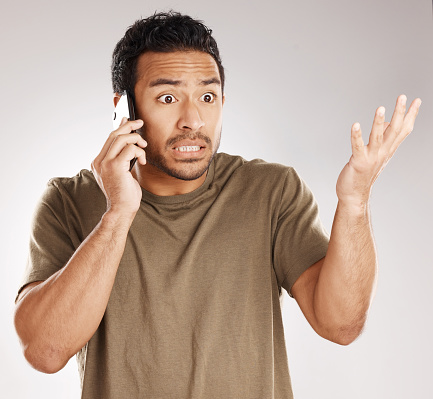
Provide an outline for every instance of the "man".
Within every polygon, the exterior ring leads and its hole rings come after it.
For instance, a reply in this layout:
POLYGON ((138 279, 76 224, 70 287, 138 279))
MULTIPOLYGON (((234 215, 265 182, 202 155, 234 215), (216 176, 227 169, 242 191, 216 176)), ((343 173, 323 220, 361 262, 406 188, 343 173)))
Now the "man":
POLYGON ((92 165, 92 172, 84 170, 74 177, 51 180, 34 217, 28 268, 17 301, 15 324, 26 358, 36 369, 49 373, 59 371, 76 352, 81 373, 83 398, 292 398, 279 299, 283 287, 296 299, 309 323, 320 336, 345 346, 358 337, 365 323, 376 280, 376 256, 369 218, 369 197, 373 183, 404 138, 412 131, 421 100, 415 99, 406 114, 406 96, 399 97, 390 123, 385 122, 383 106, 376 110, 368 146, 363 143, 359 124, 352 125, 352 156, 337 181, 338 204, 330 239, 322 229, 313 195, 292 168, 218 153, 224 100, 224 73, 217 46, 208 29, 199 22, 176 13, 160 14, 135 22, 115 48, 112 68, 115 106, 125 91, 134 99, 137 121, 125 121, 111 133, 92 165), (131 159, 138 158, 134 170, 129 171, 131 159))

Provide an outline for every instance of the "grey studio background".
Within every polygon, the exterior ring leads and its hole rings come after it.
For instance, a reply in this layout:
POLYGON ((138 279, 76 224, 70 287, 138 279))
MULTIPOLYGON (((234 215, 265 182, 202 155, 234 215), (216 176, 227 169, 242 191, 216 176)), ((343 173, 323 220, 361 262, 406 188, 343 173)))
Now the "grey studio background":
POLYGON ((338 175, 350 156, 350 126, 360 121, 366 142, 376 107, 386 106, 386 119, 390 120, 397 96, 404 92, 410 102, 418 96, 424 101, 413 133, 404 143, 376 183, 372 200, 372 217, 380 263, 379 284, 365 332, 350 346, 342 347, 324 340, 315 334, 302 315, 295 301, 286 296, 283 309, 289 362, 296 399, 329 398, 430 398, 433 354, 432 287, 432 180, 431 149, 433 145, 433 48, 432 9, 430 0, 329 0, 208 1, 198 0, 100 1, 78 0, 71 2, 45 0, 2 3, 1 42, 1 186, 0 207, 1 225, 0 354, 0 398, 79 398, 79 382, 75 359, 56 375, 45 375, 33 370, 23 359, 12 321, 14 299, 26 263, 29 227, 33 209, 49 178, 56 176, 72 176, 82 168, 88 168, 111 130, 112 98, 109 66, 112 49, 128 26, 141 16, 172 8, 204 20, 213 30, 219 45, 227 75, 224 121, 221 151, 293 165, 310 186, 319 202, 323 224, 330 230, 336 203, 335 185, 338 175))

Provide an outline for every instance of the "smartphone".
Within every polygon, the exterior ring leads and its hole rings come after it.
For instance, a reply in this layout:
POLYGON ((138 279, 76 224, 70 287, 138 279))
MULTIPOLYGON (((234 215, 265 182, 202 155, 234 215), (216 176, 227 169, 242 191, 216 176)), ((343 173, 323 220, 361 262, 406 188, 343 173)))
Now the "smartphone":
MULTIPOLYGON (((119 128, 121 122, 123 117, 125 117, 129 120, 135 120, 135 113, 134 104, 132 99, 130 95, 125 91, 123 95, 120 98, 117 104, 113 113, 113 129, 115 130, 119 128)), ((130 161, 130 171, 131 171, 136 161, 136 157, 130 161)), ((135 133, 135 130, 130 133, 135 133)))

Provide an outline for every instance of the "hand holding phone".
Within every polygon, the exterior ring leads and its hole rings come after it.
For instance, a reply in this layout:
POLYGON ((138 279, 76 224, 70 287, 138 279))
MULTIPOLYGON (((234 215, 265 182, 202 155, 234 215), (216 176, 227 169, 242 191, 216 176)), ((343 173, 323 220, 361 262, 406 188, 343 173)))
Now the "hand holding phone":
MULTIPOLYGON (((125 91, 123 95, 120 98, 117 104, 113 113, 113 127, 116 131, 119 127, 123 117, 125 117, 129 120, 135 120, 135 110, 133 101, 130 95, 125 91)), ((136 157, 130 161, 130 166, 129 170, 131 171, 136 161, 136 157)), ((136 131, 134 130, 130 133, 135 133, 136 131)))

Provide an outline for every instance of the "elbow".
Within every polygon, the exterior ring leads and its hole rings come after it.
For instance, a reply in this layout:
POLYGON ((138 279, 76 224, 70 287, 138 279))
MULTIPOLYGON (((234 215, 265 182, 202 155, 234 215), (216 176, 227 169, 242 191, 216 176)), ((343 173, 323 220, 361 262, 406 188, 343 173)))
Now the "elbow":
POLYGON ((362 333, 365 325, 364 320, 354 324, 341 326, 334 328, 330 334, 329 332, 327 339, 339 345, 343 346, 347 346, 353 343, 362 333))
POLYGON ((30 365, 35 369, 43 373, 52 374, 61 370, 67 363, 69 359, 67 356, 62 356, 62 351, 55 348, 38 335, 36 331, 30 331, 31 329, 23 320, 19 315, 19 312, 16 312, 14 321, 15 327, 23 352, 25 358, 30 365))
POLYGON ((36 348, 31 345, 26 345, 23 349, 24 356, 27 361, 32 367, 38 371, 48 374, 53 374, 63 369, 69 359, 59 356, 59 352, 52 349, 53 348, 48 349, 36 348))
POLYGON ((357 320, 353 320, 349 323, 341 323, 329 325, 322 325, 321 328, 317 328, 316 331, 319 335, 328 340, 339 345, 343 346, 347 346, 354 342, 363 332, 366 320, 366 317, 363 317, 357 320))
POLYGON ((347 346, 354 342, 359 336, 361 334, 342 334, 340 335, 334 339, 332 339, 333 342, 339 345, 343 346, 347 346))

